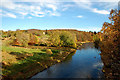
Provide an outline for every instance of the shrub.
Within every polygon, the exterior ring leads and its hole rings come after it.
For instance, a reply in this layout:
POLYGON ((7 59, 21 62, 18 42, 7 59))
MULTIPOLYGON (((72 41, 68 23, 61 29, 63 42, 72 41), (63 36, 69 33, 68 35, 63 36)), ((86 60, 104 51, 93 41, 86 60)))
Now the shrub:
POLYGON ((29 34, 24 33, 20 32, 17 32, 16 34, 16 38, 19 43, 23 45, 22 46, 26 47, 27 45, 28 47, 29 38, 29 34))
POLYGON ((76 47, 76 41, 77 43, 76 35, 73 33, 72 35, 71 33, 66 31, 63 31, 59 32, 61 31, 58 31, 51 33, 51 35, 49 39, 52 44, 50 45, 55 46, 69 47, 76 47))
POLYGON ((93 40, 96 48, 98 48, 99 47, 100 39, 98 35, 99 34, 94 34, 93 36, 93 40))
POLYGON ((70 47, 76 47, 76 41, 77 43, 76 35, 74 34, 69 33, 71 32, 63 32, 60 34, 61 46, 70 47))
POLYGON ((11 40, 6 40, 4 44, 7 46, 12 45, 13 45, 13 42, 15 41, 11 40))
POLYGON ((52 33, 49 40, 50 40, 52 44, 50 45, 53 46, 60 46, 60 39, 59 35, 60 37, 59 32, 54 32, 56 33, 52 33))
POLYGON ((39 40, 37 36, 32 34, 30 34, 29 44, 38 44, 39 40))
POLYGON ((50 50, 52 49, 46 49, 46 53, 48 54, 52 54, 54 53, 50 50))
POLYGON ((98 35, 96 34, 97 35, 93 35, 93 40, 94 42, 99 41, 100 41, 100 39, 98 35))

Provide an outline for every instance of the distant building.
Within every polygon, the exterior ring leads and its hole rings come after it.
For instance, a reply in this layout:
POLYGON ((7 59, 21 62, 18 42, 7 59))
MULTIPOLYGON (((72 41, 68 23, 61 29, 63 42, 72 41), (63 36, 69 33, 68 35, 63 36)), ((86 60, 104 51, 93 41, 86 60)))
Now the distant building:
POLYGON ((45 32, 42 33, 45 35, 45 32))

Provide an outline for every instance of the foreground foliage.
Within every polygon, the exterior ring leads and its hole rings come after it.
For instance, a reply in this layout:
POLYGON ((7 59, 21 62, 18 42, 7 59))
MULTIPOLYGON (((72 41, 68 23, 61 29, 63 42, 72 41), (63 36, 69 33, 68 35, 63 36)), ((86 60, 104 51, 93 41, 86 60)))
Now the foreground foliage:
POLYGON ((102 30, 101 28, 101 33, 103 33, 103 34, 99 36, 102 37, 102 42, 100 43, 101 53, 101 57, 104 64, 103 71, 105 73, 105 77, 108 78, 115 78, 119 79, 120 77, 120 9, 119 11, 117 10, 111 10, 109 20, 110 18, 111 23, 105 22, 103 25, 102 30))

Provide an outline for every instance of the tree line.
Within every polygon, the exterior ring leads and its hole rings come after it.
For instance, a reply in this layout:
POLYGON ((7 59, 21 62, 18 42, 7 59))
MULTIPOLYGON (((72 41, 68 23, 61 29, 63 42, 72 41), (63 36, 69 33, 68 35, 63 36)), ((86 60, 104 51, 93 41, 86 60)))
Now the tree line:
POLYGON ((72 47, 76 48, 77 46, 77 42, 93 41, 94 32, 88 32, 69 29, 59 30, 60 29, 50 30, 40 30, 36 29, 22 30, 17 29, 16 31, 2 31, 2 38, 5 39, 5 38, 9 39, 7 44, 10 45, 23 46, 25 47, 29 45, 44 46, 53 46, 58 47, 56 46, 67 47, 72 47))

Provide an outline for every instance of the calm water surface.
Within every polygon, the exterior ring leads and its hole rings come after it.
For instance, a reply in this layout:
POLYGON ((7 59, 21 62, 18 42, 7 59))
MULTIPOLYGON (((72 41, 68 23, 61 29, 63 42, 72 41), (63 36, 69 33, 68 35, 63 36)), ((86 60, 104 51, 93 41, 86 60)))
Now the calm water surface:
POLYGON ((83 45, 81 49, 77 50, 76 53, 69 55, 65 61, 52 66, 49 68, 39 73, 32 77, 33 78, 99 78, 103 77, 103 74, 101 70, 102 70, 103 64, 101 60, 100 51, 94 47, 93 43, 87 43, 83 45))

